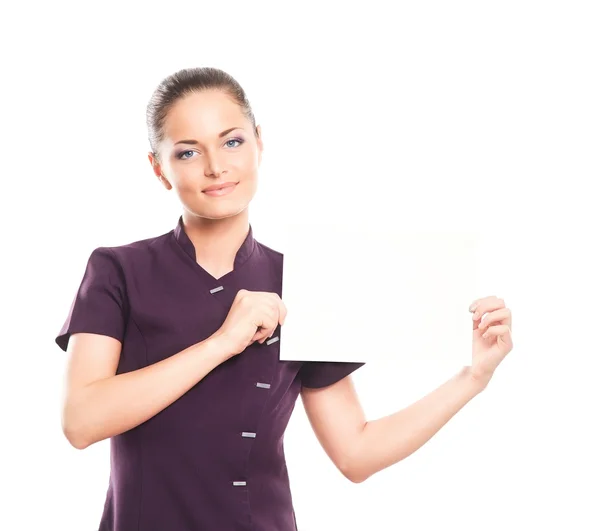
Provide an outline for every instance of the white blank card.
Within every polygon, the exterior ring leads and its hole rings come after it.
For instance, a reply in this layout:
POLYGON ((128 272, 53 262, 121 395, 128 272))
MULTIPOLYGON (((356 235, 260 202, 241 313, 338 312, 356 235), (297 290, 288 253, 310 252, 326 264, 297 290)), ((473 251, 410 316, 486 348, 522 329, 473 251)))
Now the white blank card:
POLYGON ((405 231, 363 225, 359 227, 329 224, 290 223, 285 226, 279 249, 284 253, 282 298, 288 313, 281 335, 280 359, 310 361, 369 361, 378 356, 401 356, 407 360, 438 362, 444 364, 471 365, 472 331, 469 303, 482 295, 477 293, 477 234, 465 232, 405 231))

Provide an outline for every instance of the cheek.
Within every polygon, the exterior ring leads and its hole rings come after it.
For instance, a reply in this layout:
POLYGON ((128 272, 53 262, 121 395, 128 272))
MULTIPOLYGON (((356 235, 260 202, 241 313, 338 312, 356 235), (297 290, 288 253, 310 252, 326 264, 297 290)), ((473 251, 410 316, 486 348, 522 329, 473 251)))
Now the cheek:
POLYGON ((252 173, 257 171, 258 165, 258 156, 256 150, 249 150, 239 156, 235 162, 236 169, 246 174, 252 173))
POLYGON ((174 186, 183 193, 195 192, 199 188, 201 179, 199 178, 199 174, 197 168, 195 171, 189 167, 187 168, 182 168, 178 169, 177 173, 174 180, 174 186))
POLYGON ((239 200, 245 203, 251 201, 256 194, 258 186, 257 185, 258 181, 255 173, 251 174, 247 174, 243 179, 238 185, 240 188, 238 196, 239 200))
POLYGON ((256 172, 251 172, 246 176, 245 181, 245 185, 248 191, 252 193, 256 191, 258 183, 258 176, 256 172))

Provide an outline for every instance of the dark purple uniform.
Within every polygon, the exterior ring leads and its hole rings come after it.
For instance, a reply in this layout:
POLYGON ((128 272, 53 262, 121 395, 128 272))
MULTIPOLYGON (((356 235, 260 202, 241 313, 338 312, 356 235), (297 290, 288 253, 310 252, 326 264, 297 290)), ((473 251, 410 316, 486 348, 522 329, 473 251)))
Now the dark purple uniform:
MULTIPOLYGON (((283 446, 283 435, 302 386, 315 388, 330 385, 356 370, 365 363, 280 361, 281 326, 269 341, 254 344, 218 366, 180 398, 143 424, 111 439, 111 473, 100 531, 294 531, 296 526, 283 446)), ((233 271, 217 280, 196 262, 194 246, 186 234, 181 216, 175 229, 160 236, 120 246, 96 248, 90 255, 83 279, 56 343, 66 351, 70 333, 87 332, 112 336, 123 343, 117 374, 132 371, 160 361, 212 335, 224 322, 238 289, 282 293, 283 255, 253 239, 252 227, 236 255, 233 271)))

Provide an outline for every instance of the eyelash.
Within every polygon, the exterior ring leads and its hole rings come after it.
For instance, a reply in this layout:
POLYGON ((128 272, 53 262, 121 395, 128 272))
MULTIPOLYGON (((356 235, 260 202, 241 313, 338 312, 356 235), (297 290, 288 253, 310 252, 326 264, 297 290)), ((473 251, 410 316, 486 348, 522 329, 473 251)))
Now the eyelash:
MULTIPOLYGON (((191 153, 194 151, 192 150, 187 150, 178 154, 177 157, 180 160, 189 160, 190 157, 181 157, 186 153, 191 153)), ((239 138, 230 138, 226 143, 226 144, 230 142, 236 141, 239 142, 240 146, 245 142, 243 139, 239 138)), ((240 147, 236 146, 234 147, 240 147)))

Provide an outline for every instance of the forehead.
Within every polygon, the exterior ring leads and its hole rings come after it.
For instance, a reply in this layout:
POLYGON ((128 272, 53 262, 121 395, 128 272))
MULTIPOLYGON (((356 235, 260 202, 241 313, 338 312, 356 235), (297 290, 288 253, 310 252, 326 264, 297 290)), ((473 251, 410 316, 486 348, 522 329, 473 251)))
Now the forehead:
POLYGON ((169 111, 166 117, 164 125, 164 136, 174 141, 185 138, 194 138, 199 140, 216 138, 220 132, 230 127, 245 126, 246 119, 239 105, 230 97, 221 91, 210 90, 199 93, 190 94, 178 100, 169 111))

